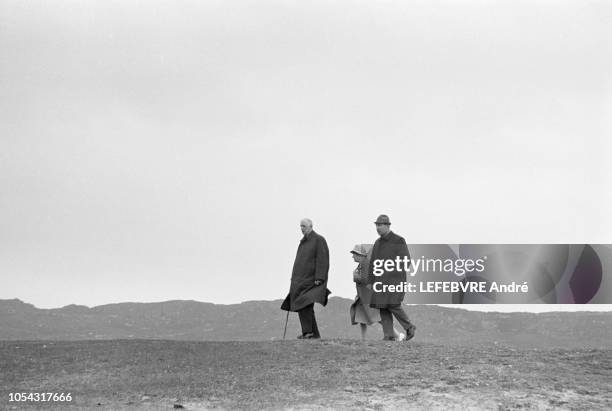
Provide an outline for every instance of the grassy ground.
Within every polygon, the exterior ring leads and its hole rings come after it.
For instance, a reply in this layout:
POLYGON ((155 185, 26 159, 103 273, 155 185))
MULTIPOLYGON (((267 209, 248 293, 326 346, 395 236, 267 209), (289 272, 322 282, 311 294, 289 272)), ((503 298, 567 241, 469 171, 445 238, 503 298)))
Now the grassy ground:
POLYGON ((65 409, 172 409, 176 403, 187 409, 396 409, 400 408, 477 409, 612 409, 612 350, 519 350, 492 345, 451 347, 419 343, 367 342, 344 340, 255 342, 194 342, 135 340, 59 342, 0 342, 0 409, 46 408, 65 409), (71 392, 74 399, 70 404, 29 404, 8 402, 8 392, 71 392))

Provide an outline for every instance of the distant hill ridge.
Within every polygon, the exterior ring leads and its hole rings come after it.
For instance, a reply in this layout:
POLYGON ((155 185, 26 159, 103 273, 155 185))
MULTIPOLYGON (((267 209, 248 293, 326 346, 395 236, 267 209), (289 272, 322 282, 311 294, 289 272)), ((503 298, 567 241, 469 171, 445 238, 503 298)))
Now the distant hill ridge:
MULTIPOLYGON (((55 340, 140 339, 207 340, 219 341, 230 340, 244 341, 281 339, 286 313, 279 309, 281 301, 249 301, 238 304, 225 305, 186 300, 176 300, 152 303, 122 303, 102 305, 91 308, 74 304, 54 309, 41 309, 17 299, 0 300, 0 340, 55 340)), ((411 319, 417 326, 417 340, 439 344, 469 344, 492 343, 524 347, 594 348, 612 348, 612 312, 501 313, 468 311, 464 309, 420 305, 405 307, 411 319)), ((350 299, 333 297, 326 308, 317 306, 319 327, 324 338, 359 338, 359 327, 350 325, 349 313, 350 299)), ((291 313, 286 337, 292 339, 300 332, 296 313, 291 313)), ((369 338, 380 339, 383 333, 377 324, 369 332, 369 338)))

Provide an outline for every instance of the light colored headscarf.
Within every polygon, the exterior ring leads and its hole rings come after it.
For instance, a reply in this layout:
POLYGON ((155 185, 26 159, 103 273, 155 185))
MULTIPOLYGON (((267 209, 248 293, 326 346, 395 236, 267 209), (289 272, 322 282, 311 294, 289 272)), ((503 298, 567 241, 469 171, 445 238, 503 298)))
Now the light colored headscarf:
POLYGON ((359 254, 364 256, 368 256, 374 246, 371 244, 356 244, 351 252, 352 253, 354 253, 359 254))
POLYGON ((356 254, 361 255, 366 257, 366 260, 362 263, 361 264, 363 268, 367 270, 368 266, 369 266, 371 250, 372 250, 373 246, 372 244, 356 244, 351 252, 356 254))

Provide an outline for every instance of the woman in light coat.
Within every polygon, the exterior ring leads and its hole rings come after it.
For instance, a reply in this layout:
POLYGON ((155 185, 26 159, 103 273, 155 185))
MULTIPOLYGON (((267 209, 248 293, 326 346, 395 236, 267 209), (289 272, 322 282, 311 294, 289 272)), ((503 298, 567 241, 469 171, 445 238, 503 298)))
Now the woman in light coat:
MULTIPOLYGON (((357 244, 351 252, 354 261, 358 263, 353 273, 353 281, 356 283, 357 295, 353 303, 350 308, 351 325, 360 324, 362 341, 366 339, 367 326, 381 321, 379 309, 370 307, 373 292, 368 282, 368 277, 369 257, 372 247, 370 244, 357 244)), ((405 339, 405 334, 401 333, 394 329, 395 333, 395 339, 399 341, 405 339)))

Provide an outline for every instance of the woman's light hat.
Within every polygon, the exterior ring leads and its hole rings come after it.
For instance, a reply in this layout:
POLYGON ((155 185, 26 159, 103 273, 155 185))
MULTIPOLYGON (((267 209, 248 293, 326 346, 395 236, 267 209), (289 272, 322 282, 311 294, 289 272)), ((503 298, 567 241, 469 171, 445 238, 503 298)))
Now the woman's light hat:
POLYGON ((356 254, 364 256, 367 256, 367 251, 363 244, 358 244, 356 245, 355 245, 352 251, 349 252, 355 254, 356 254))

